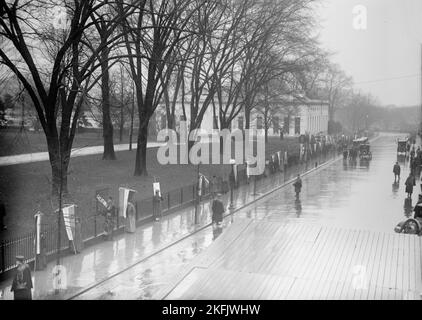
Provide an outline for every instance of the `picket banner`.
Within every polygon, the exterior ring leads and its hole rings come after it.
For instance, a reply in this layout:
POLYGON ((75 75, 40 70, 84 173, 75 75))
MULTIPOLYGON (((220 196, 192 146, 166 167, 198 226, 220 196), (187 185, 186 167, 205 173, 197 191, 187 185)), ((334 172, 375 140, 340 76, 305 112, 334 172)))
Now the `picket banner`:
POLYGON ((160 182, 153 182, 153 195, 157 194, 156 193, 156 191, 158 191, 160 198, 161 196, 160 182))
POLYGON ((34 216, 35 217, 36 235, 36 254, 40 254, 41 252, 40 244, 41 228, 42 218, 42 214, 39 210, 34 216))
POLYGON ((75 221, 75 209, 76 205, 72 204, 67 206, 62 209, 64 222, 67 235, 69 240, 72 241, 74 240, 75 221))

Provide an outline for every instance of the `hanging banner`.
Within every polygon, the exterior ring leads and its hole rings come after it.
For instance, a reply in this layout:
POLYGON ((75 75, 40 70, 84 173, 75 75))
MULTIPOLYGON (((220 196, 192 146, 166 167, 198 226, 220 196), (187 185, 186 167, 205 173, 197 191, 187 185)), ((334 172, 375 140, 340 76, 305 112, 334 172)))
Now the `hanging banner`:
POLYGON ((127 188, 123 187, 119 187, 119 216, 126 218, 126 214, 127 210, 128 200, 130 192, 135 192, 137 191, 127 188))
POLYGON ((69 240, 73 242, 74 237, 75 223, 75 205, 68 205, 62 209, 63 213, 64 222, 67 235, 69 240))
POLYGON ((157 194, 156 193, 156 191, 158 191, 160 198, 161 196, 160 182, 153 182, 153 195, 157 194))
POLYGON ((279 167, 281 167, 281 161, 282 163, 281 155, 281 151, 278 151, 277 154, 279 167))
POLYGON ((99 194, 98 195, 97 193, 96 198, 98 201, 99 202, 105 207, 107 208, 107 203, 105 199, 99 194))
POLYGON ((41 252, 40 244, 41 230, 42 216, 43 214, 39 211, 34 215, 35 219, 36 235, 36 254, 40 254, 41 252))
POLYGON ((288 156, 287 151, 285 151, 284 156, 284 164, 287 165, 288 165, 288 156))
POLYGON ((300 150, 300 160, 303 160, 304 154, 304 145, 302 142, 299 146, 300 150))

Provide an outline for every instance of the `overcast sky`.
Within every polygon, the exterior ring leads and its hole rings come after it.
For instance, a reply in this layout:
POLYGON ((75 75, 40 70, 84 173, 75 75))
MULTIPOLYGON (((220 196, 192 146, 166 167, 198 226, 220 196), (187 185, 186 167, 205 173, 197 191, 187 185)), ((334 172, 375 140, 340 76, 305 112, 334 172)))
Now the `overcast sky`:
POLYGON ((320 37, 323 47, 336 53, 331 59, 340 65, 355 81, 356 87, 366 92, 370 92, 377 97, 382 104, 411 105, 419 105, 421 100, 420 78, 421 70, 422 16, 422 0, 322 0, 323 3, 318 10, 322 26, 320 37), (367 9, 367 30, 356 30, 353 26, 353 8, 358 5, 364 5, 367 9))

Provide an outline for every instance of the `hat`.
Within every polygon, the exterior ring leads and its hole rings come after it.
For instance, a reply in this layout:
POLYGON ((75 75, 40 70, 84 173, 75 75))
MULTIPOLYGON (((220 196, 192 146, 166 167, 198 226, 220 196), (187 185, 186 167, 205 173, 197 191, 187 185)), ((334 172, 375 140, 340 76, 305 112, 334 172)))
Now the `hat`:
POLYGON ((24 256, 21 255, 17 255, 16 258, 17 261, 24 261, 24 256))

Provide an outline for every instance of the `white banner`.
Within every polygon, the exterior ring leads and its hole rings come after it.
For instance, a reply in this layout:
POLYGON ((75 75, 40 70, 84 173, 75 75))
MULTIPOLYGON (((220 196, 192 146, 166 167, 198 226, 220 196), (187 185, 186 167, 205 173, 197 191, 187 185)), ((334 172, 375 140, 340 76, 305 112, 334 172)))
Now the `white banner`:
POLYGON ((248 162, 246 164, 246 173, 248 179, 250 176, 250 166, 248 162))
POLYGON ((35 216, 36 234, 36 254, 40 254, 41 252, 40 245, 41 227, 42 218, 42 214, 39 210, 35 215, 34 218, 35 216))
POLYGON ((159 195, 161 198, 160 182, 153 182, 153 195, 155 195, 157 190, 158 190, 159 195))
POLYGON ((62 209, 65 226, 67 235, 69 240, 73 241, 74 238, 73 235, 75 228, 75 205, 70 205, 62 209))
POLYGON ((281 168, 281 160, 282 162, 281 155, 281 151, 278 151, 277 153, 279 165, 281 168))
POLYGON ((285 151, 284 156, 284 162, 286 166, 288 163, 288 156, 287 151, 285 151))
POLYGON ((123 187, 119 187, 119 216, 126 218, 126 214, 128 201, 129 194, 131 190, 123 187))
POLYGON ((99 194, 98 195, 97 193, 96 198, 106 209, 107 207, 107 203, 105 199, 99 194))

